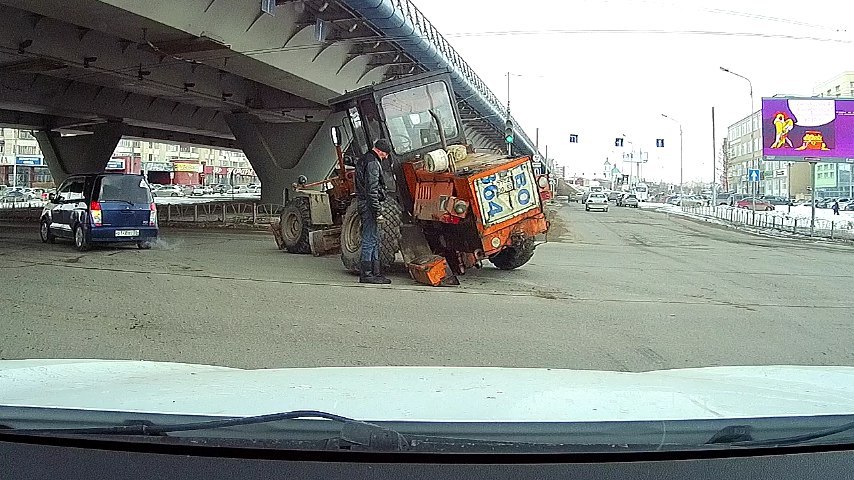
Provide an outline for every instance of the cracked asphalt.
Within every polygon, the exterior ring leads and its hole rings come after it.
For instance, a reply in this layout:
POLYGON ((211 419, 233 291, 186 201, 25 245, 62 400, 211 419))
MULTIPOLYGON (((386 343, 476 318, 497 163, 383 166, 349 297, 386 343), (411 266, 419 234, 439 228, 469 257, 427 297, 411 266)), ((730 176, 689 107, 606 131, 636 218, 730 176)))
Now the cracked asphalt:
POLYGON ((392 272, 393 286, 365 286, 343 271, 338 257, 295 256, 276 250, 271 234, 165 229, 160 242, 149 252, 129 247, 108 247, 79 254, 69 243, 41 244, 34 225, 0 225, 0 309, 4 334, 0 335, 0 358, 94 358, 156 360, 255 368, 370 365, 514 366, 639 371, 700 366, 788 364, 823 365, 854 365, 854 247, 761 237, 651 211, 612 207, 609 212, 585 212, 577 203, 556 208, 548 243, 541 245, 530 263, 517 271, 502 272, 488 264, 461 277, 462 286, 436 289, 413 284, 401 267, 392 272))

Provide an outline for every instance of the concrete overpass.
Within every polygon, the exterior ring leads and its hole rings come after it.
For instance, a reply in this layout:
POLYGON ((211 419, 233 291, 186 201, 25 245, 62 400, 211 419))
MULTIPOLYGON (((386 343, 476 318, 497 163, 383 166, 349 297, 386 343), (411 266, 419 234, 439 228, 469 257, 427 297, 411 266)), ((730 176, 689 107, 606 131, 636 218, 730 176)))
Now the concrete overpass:
MULTIPOLYGON (((4 28, 0 30, 0 125, 34 130, 52 173, 57 181, 74 172, 103 170, 121 136, 242 149, 262 181, 264 201, 281 202, 282 190, 300 174, 319 179, 328 173, 335 159, 327 128, 342 121, 327 106, 328 99, 364 85, 444 67, 451 72, 467 136, 476 147, 502 149, 505 112, 497 98, 454 49, 409 0, 0 0, 4 28)), ((533 141, 517 126, 516 152, 534 153, 533 141)))

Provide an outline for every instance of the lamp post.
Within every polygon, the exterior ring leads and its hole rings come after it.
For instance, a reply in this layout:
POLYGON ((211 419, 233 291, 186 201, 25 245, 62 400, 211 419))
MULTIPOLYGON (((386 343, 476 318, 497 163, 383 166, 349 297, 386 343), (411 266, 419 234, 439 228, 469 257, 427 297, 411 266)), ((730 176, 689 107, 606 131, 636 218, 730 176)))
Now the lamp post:
MULTIPOLYGON (((750 107, 749 118, 751 134, 751 144, 750 148, 752 157, 750 162, 756 169, 760 168, 759 162, 755 161, 755 129, 753 124, 754 104, 754 96, 752 82, 749 78, 734 72, 726 68, 721 66, 720 70, 740 78, 748 82, 750 97, 750 107)), ((759 192, 759 182, 757 182, 754 194, 753 195, 753 210, 755 213, 755 199, 759 192)))
POLYGON ((680 142, 680 198, 684 196, 683 177, 683 130, 682 125, 679 121, 674 118, 662 113, 662 117, 666 118, 674 122, 679 126, 680 142))

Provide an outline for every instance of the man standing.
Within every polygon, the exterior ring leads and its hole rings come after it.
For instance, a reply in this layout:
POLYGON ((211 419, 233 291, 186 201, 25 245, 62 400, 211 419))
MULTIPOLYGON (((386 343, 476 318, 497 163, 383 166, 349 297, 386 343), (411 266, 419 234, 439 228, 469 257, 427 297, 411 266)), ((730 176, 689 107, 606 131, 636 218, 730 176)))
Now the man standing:
POLYGON ((361 219, 361 246, 360 283, 383 284, 390 284, 392 281, 382 275, 379 257, 379 237, 378 224, 384 221, 381 212, 381 204, 385 199, 385 186, 382 174, 381 161, 387 158, 391 150, 388 140, 380 139, 375 142, 373 149, 365 154, 357 164, 355 182, 359 212, 361 219))

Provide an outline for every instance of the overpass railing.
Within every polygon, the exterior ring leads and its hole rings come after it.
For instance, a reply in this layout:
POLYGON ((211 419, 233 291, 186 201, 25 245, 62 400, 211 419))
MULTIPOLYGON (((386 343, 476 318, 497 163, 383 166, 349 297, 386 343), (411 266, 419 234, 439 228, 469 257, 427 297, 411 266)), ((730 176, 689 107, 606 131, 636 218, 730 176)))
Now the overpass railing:
MULTIPOLYGON (((401 25, 394 23, 387 13, 391 12, 410 24, 419 38, 427 41, 446 64, 460 75, 480 99, 479 100, 492 112, 486 112, 484 108, 477 108, 476 102, 466 102, 472 105, 491 123, 503 133, 503 123, 508 114, 506 108, 481 78, 415 4, 410 0, 345 0, 346 3, 364 15, 366 19, 398 41, 403 47, 405 34, 401 25)), ((514 123, 517 127, 516 135, 529 151, 537 153, 535 144, 513 118, 514 123)), ((427 63, 428 68, 435 67, 429 63, 438 63, 435 58, 429 62, 423 57, 417 55, 422 63, 427 63)), ((456 92, 466 97, 466 92, 456 92)))

